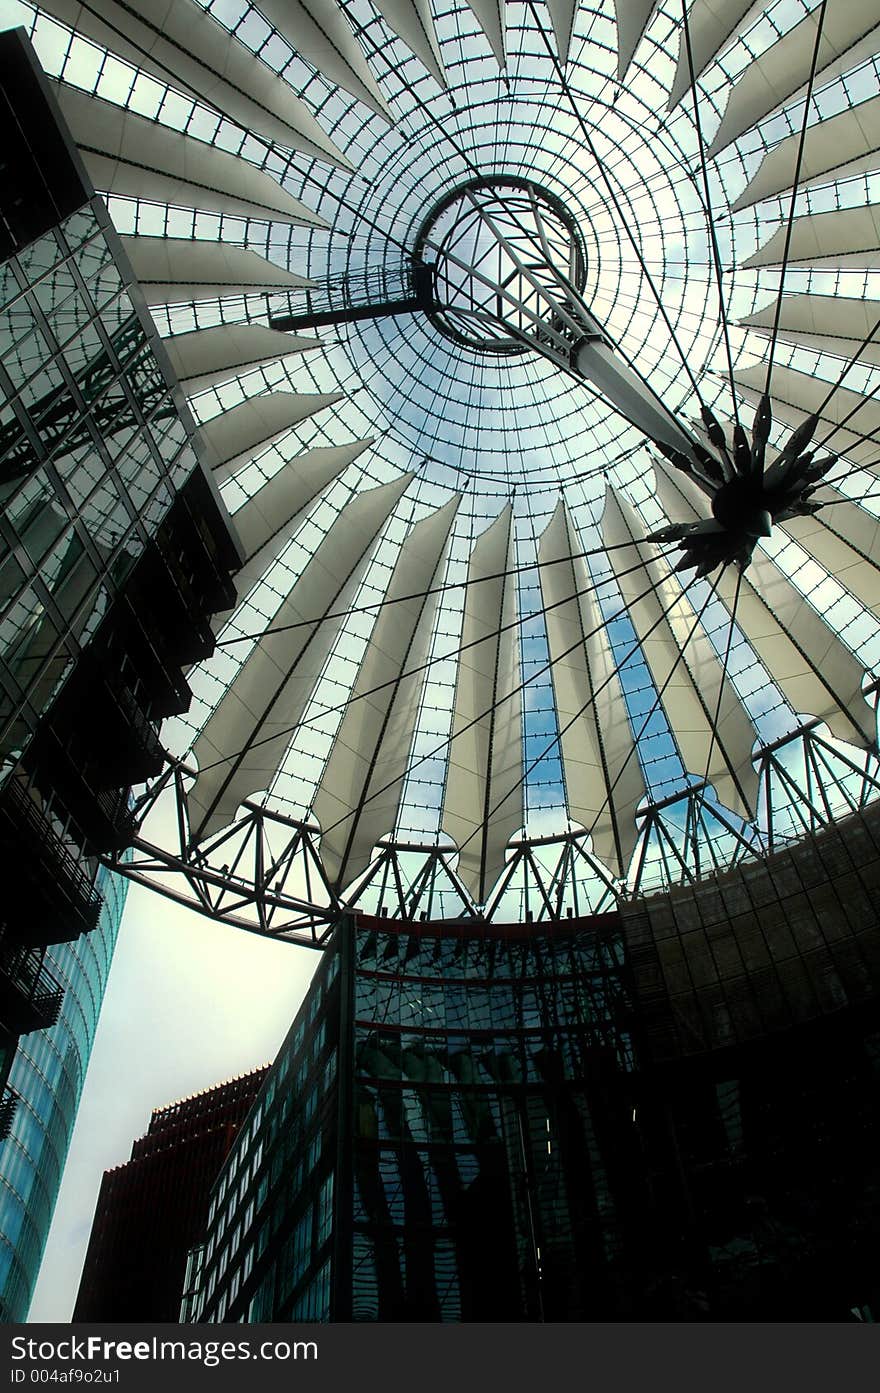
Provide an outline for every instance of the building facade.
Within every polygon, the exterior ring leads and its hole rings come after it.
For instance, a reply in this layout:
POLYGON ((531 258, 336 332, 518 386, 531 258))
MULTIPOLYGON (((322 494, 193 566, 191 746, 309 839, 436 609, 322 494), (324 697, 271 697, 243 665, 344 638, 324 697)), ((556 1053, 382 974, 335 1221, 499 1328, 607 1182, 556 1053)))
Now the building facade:
MULTIPOLYGON (((8 844, 18 821, 38 822, 53 854, 72 861, 63 887, 86 928, 97 908, 78 879, 82 856, 123 847, 131 829, 127 789, 163 766, 156 728, 163 717, 186 709, 191 696, 182 671, 213 646, 207 619, 236 599, 230 576, 240 559, 227 517, 200 457, 194 423, 102 201, 94 192, 35 61, 15 32, 2 35, 4 95, 10 125, 11 177, 4 182, 2 292, 0 471, 3 493, 0 742, 8 844)), ((23 904, 47 893, 39 862, 22 892, 23 904)))
MULTIPOLYGON (((598 1313, 691 1317, 794 1314, 797 1319, 870 1304, 873 1195, 874 859, 869 816, 800 857, 633 905, 649 885, 705 875, 706 866, 768 851, 876 795, 877 513, 849 478, 813 518, 811 494, 872 463, 870 364, 874 329, 862 317, 875 252, 870 210, 850 199, 849 176, 865 170, 865 84, 856 73, 871 47, 856 18, 813 47, 786 6, 704 26, 699 74, 687 17, 648 5, 644 26, 616 25, 611 7, 584 7, 557 36, 560 76, 575 22, 582 24, 563 83, 583 141, 545 78, 528 27, 492 13, 491 48, 516 56, 503 87, 507 137, 487 144, 486 94, 499 92, 464 2, 444 40, 452 83, 438 109, 379 16, 325 6, 322 33, 309 39, 295 11, 273 14, 291 41, 290 91, 310 98, 376 194, 374 213, 362 216, 361 192, 295 162, 321 138, 203 9, 165 36, 129 4, 78 13, 78 25, 216 108, 161 117, 167 92, 106 98, 101 57, 94 97, 73 90, 77 59, 56 69, 65 108, 85 135, 91 169, 129 196, 134 251, 164 305, 279 288, 251 246, 350 289, 346 273, 397 268, 418 220, 429 239, 458 199, 457 228, 475 189, 429 144, 411 139, 431 119, 444 140, 453 90, 457 131, 491 187, 490 212, 514 187, 489 172, 508 162, 523 175, 534 207, 549 179, 589 234, 589 301, 660 402, 664 426, 700 406, 691 459, 608 385, 593 332, 571 319, 572 299, 532 321, 531 352, 567 322, 565 371, 579 363, 600 389, 572 404, 562 375, 545 395, 544 365, 511 390, 504 341, 487 344, 492 368, 458 350, 468 344, 383 337, 395 315, 376 318, 376 335, 354 342, 357 384, 329 432, 299 439, 304 488, 283 469, 247 497, 254 534, 278 558, 304 505, 325 488, 263 633, 191 746, 199 771, 179 823, 195 834, 167 848, 164 867, 186 865, 197 903, 224 911, 252 830, 295 813, 297 849, 319 826, 327 904, 312 909, 332 925, 361 878, 396 877, 399 924, 339 926, 320 995, 287 1050, 287 1072, 220 1181, 203 1253, 193 1255, 186 1309, 201 1320, 229 1313, 570 1319, 598 1313), (548 918, 562 919, 569 868, 593 855, 605 908, 619 892, 626 903, 614 921, 580 920, 555 932, 431 923, 432 864, 456 858, 462 917, 495 910, 495 886, 539 860, 551 804, 567 857, 540 883, 548 918), (559 1022, 610 934, 613 1023, 559 1022), (730 97, 714 192, 668 177, 704 153, 700 111, 713 118, 730 97), (775 105, 799 102, 810 50, 844 85, 775 121, 775 105), (402 883, 393 846, 426 851, 427 922, 402 883), (803 176, 826 185, 780 242, 779 199, 803 176), (510 1010, 505 985, 517 956, 495 948, 500 980, 473 944, 528 941, 510 1010), (308 226, 290 191, 316 193, 333 225, 285 236, 278 223, 308 226), (710 575, 719 606, 664 577, 666 563, 710 575), (347 711, 318 757, 306 706, 347 711), (779 255, 799 261, 805 300, 780 295, 779 255), (427 967, 425 946, 462 938, 463 961, 427 967), (709 477, 739 479, 705 530, 709 477), (786 91, 748 93, 768 64, 792 71, 786 91), (450 668, 426 674, 445 634, 461 637, 450 668), (354 590, 381 597, 368 639, 354 590), (394 123, 363 51, 391 77, 394 123), (715 534, 700 558, 655 551, 715 534), (725 285, 716 315, 721 249, 705 228, 724 223, 725 285), (835 460, 806 460, 804 422, 835 460), (349 447, 375 448, 348 487, 349 447), (389 1028, 398 1002, 412 1002, 412 1020, 389 1028), (374 933, 385 972, 361 957, 374 933), (733 421, 754 420, 751 454, 733 421), (676 474, 644 442, 658 440, 676 474)), ((79 538, 56 558, 48 545, 25 636, 10 640, 9 853, 52 847, 53 874, 34 876, 6 941, 3 1012, 9 1038, 48 1021, 60 1005, 37 942, 22 927, 58 923, 59 896, 86 927, 95 910, 87 848, 111 851, 127 839, 126 783, 157 764, 154 716, 181 709, 166 682, 162 642, 142 628, 174 558, 189 556, 187 521, 176 515, 139 588, 130 623, 112 586, 108 670, 94 669, 92 568, 115 552, 117 530, 79 538)), ((75 418, 100 422, 102 439, 118 436, 117 400, 100 395, 127 363, 127 328, 98 332, 95 373, 62 366, 66 341, 47 321, 34 323, 61 378, 29 404, 14 381, 11 470, 48 467, 75 418)), ((72 217, 63 177, 8 200, 5 234, 22 306, 44 281, 21 249, 72 217)), ((234 470, 270 429, 332 404, 337 340, 299 378, 312 402, 251 398, 265 424, 239 451, 230 430, 224 464, 234 470)), ((285 885, 254 855, 253 927, 285 932, 278 909, 285 885)), ((12 546, 26 584, 41 530, 25 515, 12 546)), ((148 386, 136 409, 139 435, 160 423, 148 386)))
POLYGON ((341 1041, 343 980, 351 975, 340 971, 343 955, 334 951, 325 955, 313 979, 308 994, 255 1101, 253 1108, 213 1183, 203 1236, 188 1255, 180 1321, 221 1321, 326 1320, 330 1318, 332 1253, 339 1234, 334 1222, 339 1151, 347 1141, 337 1069, 345 1048, 341 1041))
POLYGON ((183 1318, 196 1321, 339 1320, 397 1321, 738 1320, 845 1320, 876 1307, 880 1290, 873 1256, 880 1227, 880 1170, 877 1165, 880 1016, 875 985, 880 932, 873 887, 880 872, 880 811, 873 808, 788 851, 614 913, 559 925, 502 927, 359 920, 341 926, 251 1115, 215 1184, 203 1241, 191 1254, 183 1318))
POLYGON ((0 1148, 0 1322, 21 1322, 26 1319, 51 1222, 84 1081, 126 897, 127 881, 101 870, 96 885, 103 900, 96 930, 72 942, 47 947, 46 965, 63 992, 57 1023, 51 1028, 23 1035, 18 1044, 9 1073, 9 1087, 16 1101, 9 1134, 0 1148))
POLYGON ((73 1321, 177 1321, 187 1253, 204 1226, 210 1189, 218 1170, 241 1128, 267 1071, 262 1068, 153 1113, 147 1133, 133 1143, 130 1161, 104 1173, 74 1313, 73 1321))
POLYGON ((123 250, 22 31, 0 33, 0 118, 4 135, 4 165, 0 191, 0 861, 6 886, 0 925, 0 1127, 7 1137, 0 1158, 0 1308, 4 1319, 24 1319, 50 1222, 124 902, 124 890, 100 869, 101 856, 124 853, 132 833, 131 789, 164 765, 158 730, 164 716, 185 710, 192 696, 184 675, 192 661, 212 650, 210 616, 235 602, 231 575, 240 561, 239 549, 205 465, 191 416, 123 250))

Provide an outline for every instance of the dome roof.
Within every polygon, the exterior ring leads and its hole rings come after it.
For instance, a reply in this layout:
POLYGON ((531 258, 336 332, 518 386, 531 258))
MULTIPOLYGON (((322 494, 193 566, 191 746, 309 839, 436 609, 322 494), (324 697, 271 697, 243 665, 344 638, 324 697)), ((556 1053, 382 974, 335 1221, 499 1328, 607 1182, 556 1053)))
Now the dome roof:
POLYGON ((237 609, 218 624, 216 655, 189 676, 196 698, 188 715, 163 727, 169 773, 142 796, 143 825, 131 872, 218 915, 266 932, 317 938, 346 904, 403 915, 563 915, 707 872, 795 837, 875 794, 878 637, 878 324, 878 4, 691 0, 601 3, 396 0, 214 0, 214 4, 45 0, 32 33, 94 180, 110 208, 206 439, 216 477, 247 551, 237 609), (576 302, 654 403, 698 447, 693 470, 649 437, 602 374, 572 371, 546 348, 576 302), (683 568, 681 524, 718 529, 720 486, 753 467, 752 429, 769 393, 764 492, 737 495, 735 539, 714 566, 683 568), (444 258, 428 309, 414 291, 414 267, 444 258), (534 256, 536 197, 554 244, 534 256), (495 302, 523 333, 486 329, 495 302), (478 320, 462 304, 468 283, 482 287, 478 320))

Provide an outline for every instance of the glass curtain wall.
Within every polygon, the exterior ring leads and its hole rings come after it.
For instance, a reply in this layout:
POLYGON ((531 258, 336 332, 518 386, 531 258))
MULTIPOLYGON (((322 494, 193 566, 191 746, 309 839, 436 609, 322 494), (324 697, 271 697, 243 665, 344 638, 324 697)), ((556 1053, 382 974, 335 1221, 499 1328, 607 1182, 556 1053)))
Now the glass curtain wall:
POLYGON ((59 1018, 54 1027, 21 1037, 8 1079, 18 1098, 10 1134, 0 1147, 0 1321, 23 1322, 26 1318, 46 1242, 82 1091, 129 883, 101 869, 96 886, 103 898, 97 929, 73 942, 49 946, 45 961, 64 992, 59 1018))

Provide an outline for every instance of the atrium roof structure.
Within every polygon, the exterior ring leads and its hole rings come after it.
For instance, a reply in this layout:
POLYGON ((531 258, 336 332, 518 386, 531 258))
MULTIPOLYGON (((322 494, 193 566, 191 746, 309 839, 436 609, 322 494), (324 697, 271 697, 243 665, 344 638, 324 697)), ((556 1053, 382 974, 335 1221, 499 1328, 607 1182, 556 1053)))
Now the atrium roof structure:
POLYGON ((564 917, 766 852, 877 795, 876 686, 880 656, 880 382, 878 0, 582 0, 127 0, 40 0, 31 34, 97 187, 103 192, 211 449, 216 477, 248 552, 237 608, 218 625, 216 654, 189 675, 196 699, 188 716, 165 725, 168 772, 140 796, 141 836, 128 872, 214 916, 263 932, 319 943, 344 905, 409 917, 564 917), (470 218, 419 237, 456 190, 476 187, 518 258, 515 275, 470 218), (570 367, 600 353, 676 427, 661 444, 605 375, 559 365, 570 349, 570 367), (378 311, 406 300, 418 261, 431 265, 445 236, 433 310, 378 311), (716 565, 687 570, 679 547, 684 524, 722 540, 716 565), (462 330, 461 295, 467 268, 484 277, 480 332, 462 330), (513 295, 525 343, 484 329, 492 306, 508 326, 513 295), (521 190, 553 225, 543 261, 521 190), (288 334, 273 326, 307 312, 322 325, 288 334))

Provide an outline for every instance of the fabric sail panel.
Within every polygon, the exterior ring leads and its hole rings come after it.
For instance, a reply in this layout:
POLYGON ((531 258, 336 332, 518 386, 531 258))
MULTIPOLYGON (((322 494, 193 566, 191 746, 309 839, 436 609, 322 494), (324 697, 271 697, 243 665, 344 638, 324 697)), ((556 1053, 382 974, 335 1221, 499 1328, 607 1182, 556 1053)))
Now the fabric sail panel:
MULTIPOLYGON (((875 717, 861 694, 864 668, 759 545, 742 579, 736 617, 737 624, 797 716, 812 716, 826 722, 835 737, 865 745, 875 741, 875 717)), ((708 508, 694 486, 670 472, 664 462, 655 462, 658 496, 670 521, 693 521, 708 515, 708 508)), ((718 596, 731 612, 737 579, 729 566, 718 579, 718 596)))
MULTIPOLYGON (((823 451, 844 455, 850 460, 875 473, 878 469, 876 441, 880 432, 880 400, 839 386, 827 400, 833 384, 798 370, 776 366, 773 370, 772 407, 774 419, 795 428, 814 413, 819 412, 821 423, 814 440, 823 451)), ((767 368, 760 364, 753 367, 735 370, 734 380, 739 391, 749 401, 757 403, 763 394, 767 368)))
POLYGON ((91 0, 87 5, 77 0, 45 0, 41 8, 164 84, 173 72, 172 86, 187 92, 234 122, 270 141, 328 161, 346 170, 351 167, 289 85, 198 5, 184 0, 91 0))
POLYGON ((316 412, 341 400, 344 394, 307 394, 279 391, 258 394, 200 424, 200 433, 212 452, 214 460, 212 472, 218 483, 230 477, 241 464, 284 432, 316 412))
POLYGON ((617 70, 618 80, 622 80, 626 73, 653 14, 657 7, 658 0, 615 0, 617 28, 618 61, 617 70))
MULTIPOLYGON (((876 719, 862 696, 864 668, 773 561, 757 548, 749 571, 750 591, 743 630, 761 656, 769 663, 779 685, 785 690, 787 676, 774 646, 774 631, 778 626, 789 636, 797 650, 797 668, 804 669, 805 661, 809 668, 798 681, 791 674, 790 683, 794 708, 825 719, 833 733, 843 739, 870 745, 875 741, 876 719), (805 703, 806 695, 816 690, 817 677, 825 688, 824 709, 811 710, 805 703)), ((732 578, 727 587, 732 591, 732 578)))
POLYGON ((487 39, 499 66, 504 67, 506 62, 506 32, 504 8, 505 0, 467 0, 468 5, 479 23, 487 39))
POLYGON ((693 0, 688 9, 687 21, 690 40, 690 55, 683 26, 676 71, 669 99, 669 109, 674 108, 690 90, 692 84, 691 63, 694 78, 698 78, 738 31, 742 23, 755 5, 755 0, 693 0))
POLYGON ((511 574, 512 510, 509 504, 474 544, 470 556, 455 696, 441 827, 459 849, 458 874, 478 903, 484 903, 504 866, 507 843, 523 825, 523 741, 520 687, 519 638, 516 620, 516 582, 511 574))
POLYGON ((538 559, 555 703, 557 711, 568 811, 572 820, 583 825, 591 834, 594 854, 618 876, 625 874, 637 841, 636 810, 647 789, 634 741, 625 699, 605 630, 604 616, 592 595, 590 575, 565 503, 561 499, 539 542, 538 559))
POLYGON ((555 37, 558 56, 563 66, 567 63, 572 36, 578 8, 579 0, 547 0, 547 5, 550 15, 555 37))
MULTIPOLYGON (((280 547, 280 537, 287 529, 290 521, 358 456, 373 441, 364 439, 345 446, 319 447, 295 457, 286 464, 233 514, 233 521, 246 553, 245 571, 252 563, 258 562, 258 576, 270 558, 268 548, 273 542, 280 547)), ((236 585, 240 584, 244 570, 236 575, 236 585)))
POLYGON ((194 743, 193 750, 200 772, 187 798, 192 840, 202 841, 232 821, 241 802, 271 784, 343 622, 345 611, 367 566, 371 549, 412 478, 407 474, 400 479, 357 495, 342 509, 274 617, 271 632, 264 635, 247 658, 194 743))
POLYGON ((178 378, 188 394, 192 395, 210 386, 261 364, 318 347, 318 340, 288 335, 257 324, 233 323, 199 329, 165 338, 163 344, 178 378))
MULTIPOLYGON (((738 138, 781 105, 802 93, 806 87, 816 47, 816 16, 815 12, 806 17, 767 50, 752 61, 734 87, 719 127, 707 153, 710 158, 738 138)), ((818 50, 815 80, 817 87, 874 54, 877 48, 877 27, 880 22, 880 3, 876 0, 827 0, 818 50)))
POLYGON ((709 779, 722 803, 746 817, 753 815, 758 789, 758 777, 750 757, 757 733, 734 687, 724 673, 718 655, 668 562, 648 543, 640 520, 628 503, 609 489, 602 524, 605 545, 613 550, 610 559, 655 686, 660 693, 663 708, 688 773, 709 779))
POLYGON ((388 587, 385 602, 376 621, 316 792, 311 811, 321 826, 321 856, 330 881, 338 884, 349 883, 367 867, 378 839, 394 831, 421 697, 427 675, 425 664, 429 655, 438 597, 425 595, 435 584, 461 495, 455 495, 448 503, 413 526, 402 546, 388 587))
POLYGON ((822 492, 823 501, 834 500, 816 516, 794 518, 780 525, 782 530, 790 536, 870 612, 880 618, 880 522, 870 513, 826 485, 822 492))
MULTIPOLYGON (((875 269, 880 262, 880 204, 869 205, 797 217, 792 224, 792 233, 788 249, 787 264, 805 263, 814 266, 842 269, 875 269)), ((786 255, 787 226, 782 226, 751 256, 741 264, 745 269, 781 265, 786 255)))
POLYGON ((148 305, 192 301, 266 291, 294 289, 309 286, 312 282, 270 262, 251 250, 209 241, 151 236, 123 236, 121 240, 148 305))
MULTIPOLYGON (((880 161, 880 97, 873 97, 856 106, 808 127, 800 160, 799 190, 821 180, 826 181, 843 174, 851 175, 875 169, 880 161)), ((750 183, 731 207, 735 212, 766 198, 785 193, 792 188, 801 146, 801 134, 799 130, 785 138, 765 155, 750 183)))
POLYGON ((376 7, 390 28, 416 55, 439 84, 445 88, 447 82, 431 11, 430 0, 375 0, 376 7))
MULTIPOLYGON (((372 441, 366 440, 339 447, 318 447, 289 461, 233 515, 233 523, 246 557, 245 563, 236 573, 234 580, 239 603, 244 600, 291 539, 300 523, 302 511, 334 480, 340 476, 348 466, 372 441)), ((217 611, 210 621, 214 634, 221 632, 234 610, 217 611)))
POLYGON ((372 74, 353 31, 335 0, 261 0, 260 11, 297 53, 309 61, 322 76, 356 97, 385 119, 392 120, 392 115, 372 74))
MULTIPOLYGON (((851 359, 857 354, 859 363, 880 365, 880 301, 807 294, 787 296, 782 301, 777 337, 782 341, 851 359)), ((763 336, 772 337, 776 316, 776 307, 774 303, 740 320, 742 326, 756 329, 763 336)))
POLYGON ((53 81, 55 94, 95 186, 104 193, 134 197, 212 212, 264 218, 293 225, 326 226, 323 220, 287 192, 268 174, 218 148, 76 89, 53 81))

